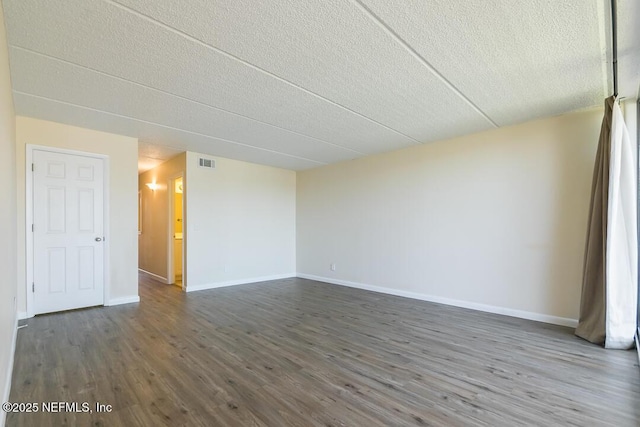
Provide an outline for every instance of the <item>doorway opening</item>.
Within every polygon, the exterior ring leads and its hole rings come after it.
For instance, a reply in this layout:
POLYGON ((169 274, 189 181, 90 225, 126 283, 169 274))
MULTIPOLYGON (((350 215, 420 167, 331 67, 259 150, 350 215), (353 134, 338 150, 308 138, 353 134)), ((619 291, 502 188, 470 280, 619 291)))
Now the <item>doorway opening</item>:
POLYGON ((184 198, 184 180, 182 174, 172 178, 169 183, 170 193, 170 212, 169 249, 168 260, 169 282, 184 289, 185 288, 184 259, 184 198))

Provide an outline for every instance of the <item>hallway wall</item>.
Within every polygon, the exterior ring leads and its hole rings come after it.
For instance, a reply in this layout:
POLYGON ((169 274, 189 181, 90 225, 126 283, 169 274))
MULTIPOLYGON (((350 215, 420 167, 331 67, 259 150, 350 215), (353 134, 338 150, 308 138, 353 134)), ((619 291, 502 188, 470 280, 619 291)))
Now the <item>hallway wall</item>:
POLYGON ((186 267, 187 291, 212 288, 228 285, 295 276, 296 258, 295 222, 296 214, 296 175, 294 171, 222 158, 216 158, 216 170, 198 167, 198 157, 212 157, 188 151, 187 156, 187 176, 185 199, 187 209, 186 228, 186 256, 188 260, 186 267))

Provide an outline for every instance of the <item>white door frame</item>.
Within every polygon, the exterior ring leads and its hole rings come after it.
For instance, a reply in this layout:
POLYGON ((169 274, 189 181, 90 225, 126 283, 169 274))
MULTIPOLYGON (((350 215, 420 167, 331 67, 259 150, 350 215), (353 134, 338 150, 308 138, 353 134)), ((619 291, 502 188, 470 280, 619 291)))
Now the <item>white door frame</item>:
POLYGON ((75 155, 102 159, 104 163, 103 177, 104 193, 103 214, 104 236, 104 304, 105 306, 109 305, 110 289, 110 263, 109 252, 110 242, 109 209, 110 202, 109 191, 109 175, 110 167, 108 155, 99 154, 39 145, 26 144, 26 162, 25 166, 26 180, 26 208, 25 212, 26 274, 26 280, 25 284, 27 317, 30 318, 34 316, 34 296, 32 291, 32 287, 34 275, 34 245, 33 241, 34 237, 32 230, 33 218, 33 175, 32 171, 33 153, 35 150, 62 154, 75 155))
POLYGON ((186 214, 185 210, 186 202, 186 180, 184 170, 170 176, 167 182, 168 196, 169 219, 168 224, 167 272, 167 281, 169 285, 175 283, 174 254, 174 235, 175 211, 174 207, 175 201, 175 179, 182 178, 183 185, 182 216, 183 241, 182 239, 182 290, 186 291, 186 246, 186 214))

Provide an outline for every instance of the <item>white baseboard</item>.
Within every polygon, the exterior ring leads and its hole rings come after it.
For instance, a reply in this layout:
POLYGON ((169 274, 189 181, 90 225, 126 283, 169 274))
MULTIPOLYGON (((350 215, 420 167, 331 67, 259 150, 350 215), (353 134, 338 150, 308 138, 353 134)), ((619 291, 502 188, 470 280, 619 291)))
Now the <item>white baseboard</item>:
MULTIPOLYGON (((16 347, 18 326, 18 317, 16 312, 16 318, 14 323, 12 342, 10 353, 7 376, 6 383, 3 392, 2 402, 8 402, 9 400, 12 380, 12 376, 13 370, 16 347)), ((6 412, 1 410, 0 411, 0 426, 4 426, 6 418, 6 412)))
POLYGON ((167 278, 150 272, 140 268, 138 268, 139 271, 151 276, 167 284, 168 284, 168 280, 167 278))
POLYGON ((132 303, 136 303, 140 302, 140 297, 138 296, 128 296, 130 297, 125 297, 110 299, 107 304, 104 305, 107 306, 112 306, 126 304, 132 303))
POLYGON ((17 313, 17 317, 19 321, 20 320, 28 319, 29 317, 27 313, 27 312, 22 311, 18 311, 17 313))
POLYGON ((275 275, 230 281, 212 283, 208 284, 196 285, 195 286, 187 285, 186 292, 191 292, 217 288, 247 284, 267 281, 284 279, 296 277, 296 273, 286 273, 288 274, 275 275))
POLYGON ((312 280, 376 292, 420 300, 448 305, 480 311, 503 315, 570 327, 577 328, 578 320, 519 310, 503 307, 489 305, 443 297, 371 285, 325 277, 318 276, 301 273, 297 273, 297 277, 312 280))

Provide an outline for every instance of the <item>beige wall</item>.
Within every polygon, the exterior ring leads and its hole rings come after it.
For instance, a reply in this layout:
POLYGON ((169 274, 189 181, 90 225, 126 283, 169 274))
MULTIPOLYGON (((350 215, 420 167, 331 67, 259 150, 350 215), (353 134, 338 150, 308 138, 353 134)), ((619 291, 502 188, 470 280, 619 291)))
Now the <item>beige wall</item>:
POLYGON ((27 144, 53 147, 109 155, 109 231, 106 236, 109 248, 110 267, 109 272, 109 300, 106 304, 116 304, 135 299, 138 295, 137 268, 137 158, 138 152, 137 139, 46 121, 24 117, 16 117, 17 143, 16 158, 18 190, 18 268, 19 276, 18 301, 19 311, 26 312, 25 268, 25 160, 27 144))
POLYGON ((378 287, 393 293, 553 322, 571 324, 577 319, 580 299, 583 254, 592 172, 602 113, 598 110, 565 115, 301 172, 297 178, 297 270, 299 274, 353 286, 378 287), (336 271, 331 271, 330 263, 336 263, 336 271))
POLYGON ((295 276, 295 222, 296 174, 292 171, 221 158, 216 158, 217 166, 214 170, 198 167, 199 154, 187 152, 187 165, 185 201, 187 213, 185 227, 187 263, 186 268, 187 290, 195 290, 233 284, 295 276))
MULTIPOLYGON (((170 194, 169 181, 179 174, 184 174, 186 170, 186 154, 183 153, 139 175, 139 188, 142 192, 143 207, 142 212, 142 232, 139 236, 139 268, 156 275, 167 280, 168 268, 167 263, 169 239, 169 224, 170 194), (146 186, 147 182, 159 184, 159 188, 153 191, 146 186)), ((188 184, 184 181, 184 188, 188 184)))
MULTIPOLYGON (((1 197, 0 210, 0 271, 2 275, 0 282, 0 384, 3 402, 8 401, 16 330, 16 300, 17 282, 16 259, 17 246, 16 225, 16 211, 17 205, 16 194, 15 149, 15 119, 9 70, 7 46, 2 8, 0 6, 0 193, 1 197)), ((4 423, 5 415, 4 411, 0 411, 0 426, 4 423)))

